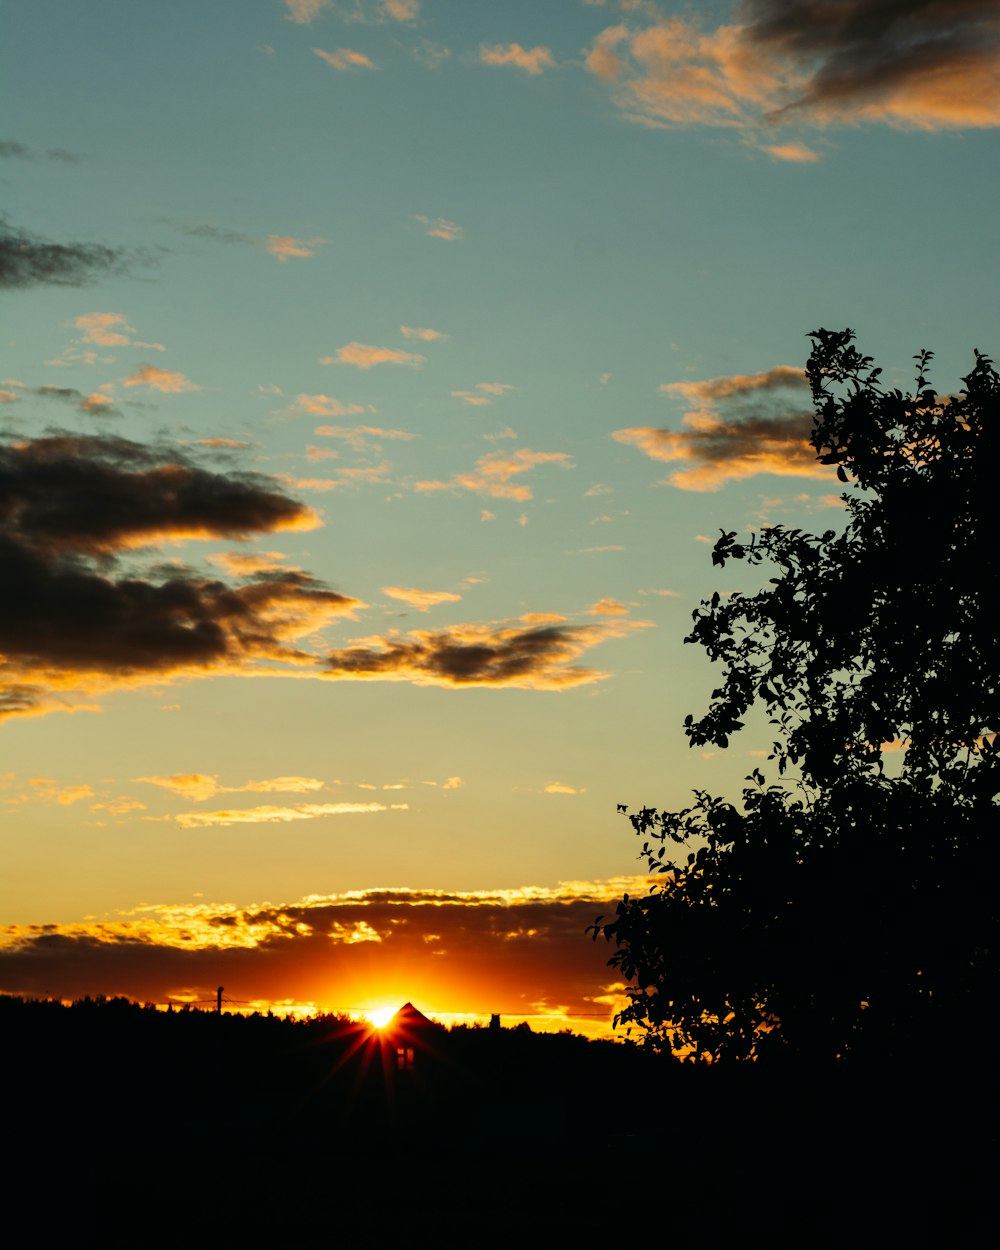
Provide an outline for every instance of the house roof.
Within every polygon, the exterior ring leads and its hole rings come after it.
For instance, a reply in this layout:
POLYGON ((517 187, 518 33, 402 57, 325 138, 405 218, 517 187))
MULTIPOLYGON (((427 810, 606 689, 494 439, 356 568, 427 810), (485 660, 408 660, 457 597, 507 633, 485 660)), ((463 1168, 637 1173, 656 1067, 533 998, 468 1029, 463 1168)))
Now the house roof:
POLYGON ((410 1002, 406 1002, 393 1016, 384 1028, 382 1032, 404 1032, 408 1034, 439 1030, 441 1026, 431 1020, 410 1002))

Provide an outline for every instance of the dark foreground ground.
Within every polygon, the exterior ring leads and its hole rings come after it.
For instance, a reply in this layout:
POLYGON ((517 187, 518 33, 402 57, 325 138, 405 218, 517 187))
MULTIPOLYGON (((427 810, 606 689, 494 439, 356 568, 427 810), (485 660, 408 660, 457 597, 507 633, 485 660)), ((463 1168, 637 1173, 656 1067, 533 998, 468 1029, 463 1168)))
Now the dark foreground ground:
POLYGON ((381 1246, 405 1238, 437 1244, 757 1246, 820 1247, 984 1247, 993 1243, 996 1180, 995 1087, 991 1064, 943 1062, 937 1050, 919 1070, 858 1073, 706 1068, 664 1060, 629 1046, 510 1029, 431 1030, 409 1039, 382 1037, 343 1020, 300 1022, 187 1012, 169 1015, 122 1002, 59 1005, 0 998, 6 1074, 3 1107, 5 1211, 24 1213, 37 1239, 70 1246, 295 1244, 363 1236, 381 1246), (413 1042, 412 1068, 399 1069, 397 1042, 413 1042))

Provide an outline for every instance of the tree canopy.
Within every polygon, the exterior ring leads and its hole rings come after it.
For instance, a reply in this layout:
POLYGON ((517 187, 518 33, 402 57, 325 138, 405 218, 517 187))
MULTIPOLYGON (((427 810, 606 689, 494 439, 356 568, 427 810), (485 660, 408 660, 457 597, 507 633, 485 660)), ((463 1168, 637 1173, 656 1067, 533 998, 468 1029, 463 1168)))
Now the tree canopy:
POLYGON ((754 769, 738 805, 697 790, 691 806, 676 813, 647 808, 629 814, 655 882, 646 898, 623 897, 614 920, 592 928, 617 946, 609 961, 629 984, 629 1003, 615 1022, 639 1026, 652 1044, 712 1060, 790 1055, 819 1060, 900 1059, 981 1039, 995 958, 988 955, 995 907, 989 881, 1000 788, 1000 686, 997 540, 993 480, 1000 434, 1000 376, 979 351, 961 392, 939 396, 927 382, 932 352, 920 351, 913 394, 882 386, 880 369, 853 347, 854 333, 815 330, 806 371, 816 409, 811 445, 845 485, 846 526, 818 535, 774 525, 743 540, 724 530, 712 553, 716 567, 738 560, 772 574, 758 594, 715 594, 695 611, 687 642, 700 644, 724 672, 705 715, 684 720, 690 743, 726 747, 753 707, 762 708, 776 733, 771 756, 778 780, 754 769))

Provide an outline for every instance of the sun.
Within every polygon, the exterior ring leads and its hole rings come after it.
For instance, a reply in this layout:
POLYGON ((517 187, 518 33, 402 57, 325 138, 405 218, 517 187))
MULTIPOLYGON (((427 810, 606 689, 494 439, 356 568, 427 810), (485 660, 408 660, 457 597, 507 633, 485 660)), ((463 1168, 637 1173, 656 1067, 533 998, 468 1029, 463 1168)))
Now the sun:
POLYGON ((383 1006, 367 1013, 370 1021, 373 1026, 378 1029, 384 1028, 394 1015, 396 1009, 391 1006, 383 1006))

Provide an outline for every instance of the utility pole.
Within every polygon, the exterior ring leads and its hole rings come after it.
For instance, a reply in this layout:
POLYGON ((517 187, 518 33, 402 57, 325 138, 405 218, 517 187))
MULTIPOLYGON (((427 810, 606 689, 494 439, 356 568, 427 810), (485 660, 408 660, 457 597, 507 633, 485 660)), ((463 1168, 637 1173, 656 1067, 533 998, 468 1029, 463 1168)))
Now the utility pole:
POLYGON ((217 1015, 222 1013, 223 991, 224 987, 219 986, 217 990, 217 1015))

